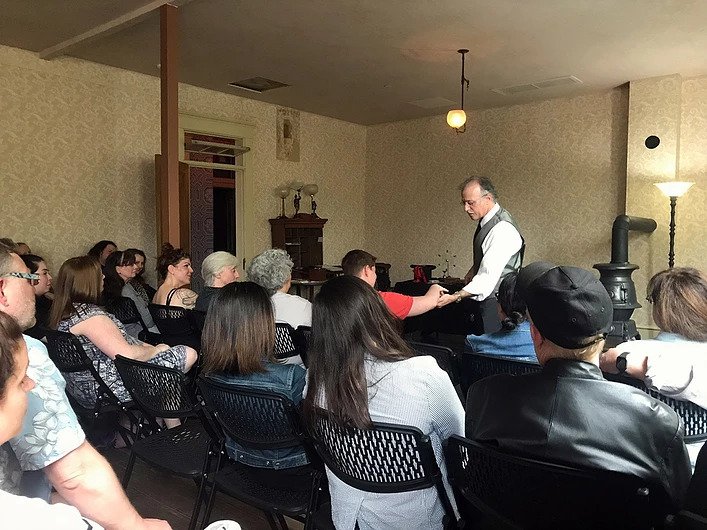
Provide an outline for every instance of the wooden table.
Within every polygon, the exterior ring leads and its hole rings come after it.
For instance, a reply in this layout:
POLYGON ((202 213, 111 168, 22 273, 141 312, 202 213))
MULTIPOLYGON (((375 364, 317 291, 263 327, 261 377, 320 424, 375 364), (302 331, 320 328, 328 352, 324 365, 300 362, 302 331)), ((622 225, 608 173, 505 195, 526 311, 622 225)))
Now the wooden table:
POLYGON ((314 280, 292 279, 291 284, 295 291, 298 296, 302 296, 301 292, 303 287, 307 289, 307 295, 303 297, 307 299, 312 302, 315 294, 315 289, 325 283, 325 280, 314 280))

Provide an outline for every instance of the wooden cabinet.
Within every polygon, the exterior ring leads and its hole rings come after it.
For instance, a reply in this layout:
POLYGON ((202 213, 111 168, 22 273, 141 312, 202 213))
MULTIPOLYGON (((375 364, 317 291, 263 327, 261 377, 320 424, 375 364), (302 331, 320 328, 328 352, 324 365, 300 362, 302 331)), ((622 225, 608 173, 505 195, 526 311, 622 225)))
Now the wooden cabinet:
POLYGON ((272 238, 272 247, 285 249, 291 257, 295 268, 302 269, 313 267, 321 267, 323 263, 323 227, 327 220, 306 214, 298 214, 297 218, 282 218, 270 219, 272 238))

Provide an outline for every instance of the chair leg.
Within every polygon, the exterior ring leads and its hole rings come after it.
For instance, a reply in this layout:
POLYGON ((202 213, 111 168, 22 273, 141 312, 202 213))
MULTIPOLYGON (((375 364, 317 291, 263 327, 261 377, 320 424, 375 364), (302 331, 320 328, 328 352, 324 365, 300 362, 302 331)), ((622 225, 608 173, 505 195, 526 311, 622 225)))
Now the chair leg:
POLYGON ((214 479, 211 489, 204 517, 202 520, 202 526, 204 527, 208 526, 211 514, 215 500, 217 489, 217 485, 214 479))
POLYGON ((282 514, 278 513, 276 514, 277 518, 277 519, 280 523, 283 530, 289 530, 289 528, 285 519, 282 514))
POLYGON ((265 515, 268 522, 270 526, 271 530, 281 530, 278 524, 278 522, 275 518, 271 512, 264 511, 265 515))
POLYGON ((206 479, 206 476, 202 474, 197 495, 195 501, 188 529, 193 530, 196 528, 196 524, 198 520, 198 516, 201 510, 201 504, 203 499, 206 479))
POLYGON ((136 457, 135 452, 131 450, 129 459, 123 477, 122 483, 123 489, 127 490, 127 488, 131 475, 135 461, 136 457))

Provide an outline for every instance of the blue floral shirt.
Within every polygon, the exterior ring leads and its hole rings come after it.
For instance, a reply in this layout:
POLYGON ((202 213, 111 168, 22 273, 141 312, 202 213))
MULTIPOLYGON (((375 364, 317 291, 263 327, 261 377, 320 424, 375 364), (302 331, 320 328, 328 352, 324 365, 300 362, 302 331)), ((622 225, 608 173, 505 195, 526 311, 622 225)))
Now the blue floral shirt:
POLYGON ((66 397, 64 379, 49 357, 45 346, 42 342, 25 335, 29 358, 28 376, 35 381, 35 388, 28 393, 28 407, 20 434, 9 441, 0 448, 0 490, 17 493, 22 472, 42 469, 55 462, 80 446, 85 441, 85 435, 66 397))

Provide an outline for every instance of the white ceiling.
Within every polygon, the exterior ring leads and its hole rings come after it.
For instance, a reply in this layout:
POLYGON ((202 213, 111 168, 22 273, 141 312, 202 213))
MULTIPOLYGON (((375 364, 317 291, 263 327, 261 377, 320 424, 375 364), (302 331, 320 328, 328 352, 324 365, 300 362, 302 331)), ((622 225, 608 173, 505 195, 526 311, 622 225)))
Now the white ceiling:
MULTIPOLYGON (((572 95, 618 86, 630 80, 679 73, 686 77, 707 75, 707 0, 241 0, 176 0, 180 5, 180 81, 195 85, 362 124, 373 124, 445 113, 451 106, 440 100, 458 102, 460 94, 460 61, 457 48, 469 48, 466 71, 472 85, 465 97, 465 108, 485 108, 572 95), (505 96, 491 90, 569 75, 579 78, 584 84, 550 88, 505 96), (231 88, 227 83, 257 76, 266 77, 292 85, 259 95, 231 88), (419 100, 432 100, 427 109, 410 103, 419 100)), ((4 0, 0 22, 0 43, 39 52, 146 6, 157 6, 156 0, 4 0)), ((159 11, 154 11, 65 51, 69 55, 151 75, 159 76, 159 11)))

